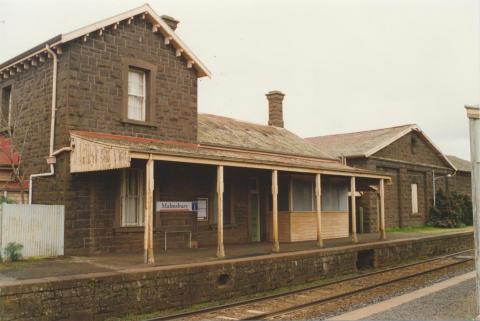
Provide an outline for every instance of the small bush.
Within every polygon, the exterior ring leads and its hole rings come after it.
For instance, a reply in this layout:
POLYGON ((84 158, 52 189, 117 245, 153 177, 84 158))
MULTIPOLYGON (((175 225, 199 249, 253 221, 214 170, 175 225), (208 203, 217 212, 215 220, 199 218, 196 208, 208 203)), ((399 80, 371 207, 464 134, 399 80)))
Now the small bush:
POLYGON ((8 257, 11 262, 17 261, 21 259, 23 257, 22 256, 21 252, 24 246, 21 244, 15 242, 11 242, 9 243, 8 243, 4 250, 4 253, 6 257, 8 257))
POLYGON ((430 209, 430 216, 428 224, 430 226, 451 228, 458 227, 463 227, 467 225, 472 225, 473 221, 473 217, 472 204, 469 196, 457 192, 453 192, 447 195, 442 189, 436 192, 436 207, 430 209))

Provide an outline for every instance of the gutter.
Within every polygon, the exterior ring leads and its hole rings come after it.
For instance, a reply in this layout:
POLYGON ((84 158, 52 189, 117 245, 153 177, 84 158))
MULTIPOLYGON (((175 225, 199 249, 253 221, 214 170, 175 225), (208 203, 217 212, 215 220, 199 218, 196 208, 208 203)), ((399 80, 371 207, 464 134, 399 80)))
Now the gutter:
POLYGON ((52 50, 48 44, 46 44, 46 49, 49 54, 53 56, 53 69, 52 92, 51 115, 50 138, 49 154, 47 160, 48 165, 49 163, 50 171, 48 172, 33 174, 31 174, 29 178, 29 191, 28 204, 32 204, 33 178, 53 176, 54 174, 54 166, 56 159, 53 149, 54 147, 54 133, 55 129, 56 107, 57 79, 57 69, 58 59, 56 53, 52 50))

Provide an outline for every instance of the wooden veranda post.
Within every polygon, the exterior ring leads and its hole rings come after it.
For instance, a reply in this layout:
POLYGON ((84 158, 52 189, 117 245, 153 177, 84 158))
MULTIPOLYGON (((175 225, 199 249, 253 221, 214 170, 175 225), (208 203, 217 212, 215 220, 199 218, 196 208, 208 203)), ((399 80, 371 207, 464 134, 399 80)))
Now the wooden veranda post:
POLYGON ((222 165, 218 165, 217 168, 217 258, 221 258, 225 257, 224 245, 223 224, 223 203, 224 181, 224 168, 222 165))
POLYGON ((351 186, 350 190, 351 196, 351 210, 352 230, 352 242, 357 243, 358 241, 356 223, 356 200, 355 196, 356 192, 356 183, 355 178, 353 175, 351 178, 351 186))
POLYGON ((273 169, 272 174, 272 216, 273 244, 272 251, 274 252, 278 252, 280 251, 279 247, 278 226, 278 171, 273 169))
POLYGON ((154 261, 153 246, 153 203, 154 181, 154 161, 151 155, 146 164, 145 185, 145 195, 144 218, 144 264, 153 264, 155 260, 154 261))
POLYGON ((386 235, 385 226, 385 200, 384 183, 384 179, 380 179, 379 193, 380 199, 380 223, 379 221, 380 236, 381 240, 385 240, 387 239, 386 235))
POLYGON ((319 247, 323 247, 323 242, 321 230, 321 176, 318 172, 316 175, 315 183, 316 182, 315 192, 316 198, 316 204, 317 224, 317 246, 319 247))

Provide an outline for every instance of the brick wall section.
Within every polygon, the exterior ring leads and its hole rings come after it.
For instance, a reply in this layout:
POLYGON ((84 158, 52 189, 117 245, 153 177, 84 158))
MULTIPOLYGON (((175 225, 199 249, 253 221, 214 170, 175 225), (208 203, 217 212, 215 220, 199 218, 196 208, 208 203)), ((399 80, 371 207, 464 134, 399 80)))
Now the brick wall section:
MULTIPOLYGON (((17 150, 21 150, 22 164, 22 170, 27 180, 30 174, 48 172, 49 168, 46 161, 49 151, 50 123, 51 121, 52 79, 53 59, 47 59, 46 61, 12 76, 7 79, 0 79, 0 87, 8 84, 12 84, 12 119, 17 123, 14 138, 17 150)), ((69 56, 58 55, 57 92, 55 140, 54 150, 64 146, 68 143, 66 120, 68 111, 66 93, 67 87, 69 56)), ((35 179, 33 185, 36 192, 32 202, 47 204, 63 204, 66 178, 65 174, 67 169, 63 154, 58 160, 53 178, 43 178, 35 179)))
MULTIPOLYGON (((68 198, 72 201, 66 204, 70 214, 66 219, 65 242, 66 255, 89 254, 107 252, 141 253, 143 251, 144 231, 143 227, 132 227, 124 228, 120 227, 120 170, 100 172, 95 174, 87 173, 73 175, 71 181, 72 194, 68 198)), ((156 162, 155 171, 155 201, 192 201, 198 198, 209 198, 209 221, 202 221, 192 224, 191 213, 154 213, 154 224, 157 228, 154 234, 154 248, 159 249, 164 247, 164 230, 192 230, 192 239, 198 242, 199 246, 215 245, 217 241, 216 226, 213 222, 214 208, 214 197, 216 185, 216 167, 208 166, 162 162, 156 162), (167 225, 176 225, 171 228, 167 225)), ((233 200, 234 224, 225 225, 224 243, 244 243, 248 241, 248 178, 257 175, 255 172, 229 168, 225 170, 225 187, 235 185, 233 200)), ((188 243, 188 236, 184 234, 168 234, 168 248, 186 247, 188 243)), ((132 166, 145 166, 145 161, 135 161, 132 166)), ((225 199, 233 196, 225 194, 225 199)))
POLYGON ((394 159, 417 164, 426 164, 441 167, 447 167, 447 166, 434 151, 430 145, 426 142, 422 136, 415 132, 411 132, 403 136, 393 143, 374 154, 374 156, 379 157, 391 158, 394 157, 394 159), (416 144, 411 144, 413 139, 416 144))
MULTIPOLYGON (((392 176, 392 183, 385 185, 385 216, 387 228, 393 227, 423 225, 428 219, 429 210, 433 203, 432 169, 437 177, 445 175, 452 172, 442 160, 417 132, 411 132, 368 158, 356 158, 348 159, 348 165, 380 172, 392 176), (411 190, 411 184, 417 184, 418 196, 418 213, 412 213, 411 190), (416 141, 412 148, 412 139, 416 141)), ((364 208, 364 232, 375 232, 378 228, 376 196, 374 192, 367 192, 359 200, 359 205, 364 208)), ((436 188, 448 189, 444 179, 437 179, 436 188)))
MULTIPOLYGON (((188 69, 184 58, 176 56, 173 47, 165 45, 161 35, 153 32, 148 22, 137 17, 130 26, 124 22, 119 25, 117 31, 107 27, 102 36, 91 34, 85 43, 81 38, 63 45, 63 54, 58 56, 57 107, 54 150, 69 145, 69 130, 83 130, 193 142, 197 142, 197 79, 194 69, 188 69), (152 119, 153 126, 136 125, 122 122, 122 98, 126 89, 122 80, 125 58, 133 58, 153 65, 156 72, 152 119)), ((118 194, 119 174, 115 171, 73 175, 69 174, 69 153, 58 155, 54 177, 35 179, 33 185, 33 202, 45 204, 65 204, 65 253, 80 253, 104 250, 112 251, 120 248, 136 250, 143 248, 141 233, 118 233, 112 224, 118 211, 118 194)), ((23 108, 29 111, 23 114, 18 132, 19 137, 28 137, 23 156, 26 175, 49 171, 45 158, 48 154, 50 128, 52 81, 52 58, 47 61, 4 80, 0 79, 0 87, 8 82, 13 84, 13 108, 23 108)))
POLYGON ((376 267, 385 267, 405 260, 443 254, 465 250, 473 247, 473 232, 446 236, 436 236, 413 240, 391 241, 383 243, 352 246, 347 248, 315 250, 217 262, 209 262, 181 267, 161 267, 118 273, 111 272, 69 277, 59 277, 55 280, 43 281, 29 281, 23 284, 0 287, 0 313, 2 321, 41 320, 104 320, 110 317, 120 317, 133 314, 143 314, 173 307, 177 308, 214 300, 216 301, 308 282, 328 277, 350 273, 356 270, 357 251, 374 250, 374 263, 376 267), (230 280, 224 285, 218 284, 218 277, 222 274, 227 274, 230 280))
POLYGON ((394 264, 400 264, 403 262, 414 259, 424 258, 458 252, 465 250, 471 249, 474 247, 473 240, 473 232, 467 232, 465 233, 456 233, 449 235, 428 237, 420 240, 410 240, 402 241, 400 246, 380 246, 374 249, 374 264, 376 268, 390 266, 394 264))
POLYGON ((161 35, 153 32, 149 22, 137 17, 131 25, 122 22, 116 31, 108 27, 102 36, 91 35, 86 42, 79 40, 70 42, 64 50, 69 57, 68 102, 69 107, 68 124, 70 129, 95 131, 134 136, 140 136, 193 142, 197 142, 197 78, 193 68, 188 69, 184 58, 176 57, 173 47, 165 44, 161 35), (124 90, 126 90, 122 78, 122 70, 125 64, 121 59, 130 58, 153 64, 156 69, 155 90, 153 118, 150 122, 156 127, 129 124, 121 122, 124 90))

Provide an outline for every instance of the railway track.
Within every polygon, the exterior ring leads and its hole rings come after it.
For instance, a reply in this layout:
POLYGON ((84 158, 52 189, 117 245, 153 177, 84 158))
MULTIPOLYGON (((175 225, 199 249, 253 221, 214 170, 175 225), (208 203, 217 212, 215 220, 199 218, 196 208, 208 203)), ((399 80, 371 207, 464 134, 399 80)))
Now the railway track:
POLYGON ((279 318, 283 315, 327 302, 331 302, 404 281, 460 265, 474 259, 465 254, 471 252, 473 256, 473 250, 468 250, 422 261, 358 275, 344 279, 282 293, 206 308, 198 310, 154 318, 147 321, 178 320, 203 320, 207 319, 228 320, 256 320, 274 318, 279 318))

